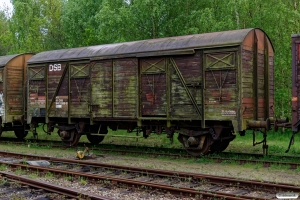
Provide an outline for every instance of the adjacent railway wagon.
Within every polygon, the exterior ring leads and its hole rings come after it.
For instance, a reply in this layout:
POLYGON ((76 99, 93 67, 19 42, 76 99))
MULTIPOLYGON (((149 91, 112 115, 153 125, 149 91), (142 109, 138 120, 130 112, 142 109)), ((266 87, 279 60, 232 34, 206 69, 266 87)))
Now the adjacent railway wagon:
POLYGON ((296 34, 292 35, 292 124, 292 128, 293 132, 299 132, 300 124, 300 83, 299 85, 300 79, 300 36, 299 34, 296 34))
POLYGON ((274 66, 274 52, 273 47, 267 35, 260 29, 243 29, 238 30, 155 39, 121 43, 42 52, 35 55, 28 61, 28 67, 27 78, 28 82, 27 122, 34 132, 38 124, 44 123, 44 130, 49 133, 57 128, 62 141, 68 145, 76 145, 81 135, 86 135, 91 143, 96 144, 102 141, 109 128, 113 130, 124 129, 130 132, 134 130, 146 137, 151 133, 165 133, 171 139, 176 131, 179 140, 190 154, 195 155, 205 154, 209 151, 223 151, 235 137, 235 132, 243 135, 246 129, 263 128, 267 131, 270 127, 270 120, 274 115, 273 109, 274 99, 274 82, 273 78, 274 66))
POLYGON ((3 131, 14 131, 15 135, 20 139, 24 138, 27 134, 26 127, 26 119, 24 119, 24 110, 26 103, 26 97, 25 92, 26 80, 25 82, 26 74, 26 61, 34 55, 27 52, 27 54, 21 54, 4 56, 0 56, 0 119, 0 137, 3 131))
POLYGON ((300 77, 300 34, 293 34, 292 37, 292 45, 291 43, 292 49, 292 124, 292 128, 293 134, 291 138, 289 146, 286 152, 288 152, 290 148, 291 144, 293 144, 295 134, 299 132, 300 128, 300 83, 299 85, 300 77))

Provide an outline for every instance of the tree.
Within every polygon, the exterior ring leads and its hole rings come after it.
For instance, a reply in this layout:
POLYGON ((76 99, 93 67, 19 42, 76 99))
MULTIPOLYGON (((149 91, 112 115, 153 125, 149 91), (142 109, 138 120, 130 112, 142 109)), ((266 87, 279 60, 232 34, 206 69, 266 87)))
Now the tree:
POLYGON ((8 53, 37 52, 45 50, 84 46, 109 43, 121 42, 165 37, 208 32, 247 28, 259 27, 267 33, 271 40, 275 50, 275 104, 277 116, 291 116, 291 53, 290 48, 291 34, 300 32, 300 9, 299 0, 271 0, 267 1, 255 0, 228 0, 225 4, 223 0, 209 0, 203 1, 193 0, 90 0, 12 0, 14 10, 11 18, 0 12, 0 54, 8 53))
POLYGON ((63 7, 63 17, 62 15, 63 30, 66 40, 66 47, 74 47, 83 46, 94 45, 99 43, 96 29, 99 25, 99 23, 96 19, 95 16, 99 10, 101 5, 102 0, 88 0, 90 1, 82 0, 73 0, 71 1, 66 1, 63 7))
POLYGON ((13 51, 16 52, 39 52, 44 50, 48 50, 58 48, 62 48, 64 43, 63 36, 61 29, 61 22, 60 24, 62 1, 60 0, 13 0, 12 2, 14 9, 12 16, 10 20, 10 29, 13 34, 13 42, 14 40, 13 51))
POLYGON ((0 11, 0 55, 8 55, 11 50, 12 43, 11 36, 12 34, 9 28, 8 17, 8 16, 5 10, 4 11, 0 11))

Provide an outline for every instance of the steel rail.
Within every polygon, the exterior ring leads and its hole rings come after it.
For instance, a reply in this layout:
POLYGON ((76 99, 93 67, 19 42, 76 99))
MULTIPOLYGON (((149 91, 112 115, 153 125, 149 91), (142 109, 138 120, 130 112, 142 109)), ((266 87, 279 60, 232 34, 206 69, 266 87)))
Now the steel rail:
POLYGON ((114 200, 111 198, 103 197, 96 195, 90 193, 84 192, 70 188, 65 187, 48 183, 20 176, 17 176, 13 174, 4 172, 0 172, 1 176, 1 177, 5 177, 6 179, 21 183, 22 184, 30 186, 34 188, 37 188, 42 189, 46 191, 54 193, 59 194, 78 199, 82 199, 99 200, 114 200))
POLYGON ((4 152, 0 152, 10 156, 14 155, 14 156, 22 158, 24 157, 29 158, 47 160, 53 162, 58 162, 70 164, 75 164, 87 166, 97 168, 103 168, 113 169, 124 170, 135 172, 139 172, 139 173, 151 175, 151 174, 163 176, 169 176, 177 178, 191 178, 198 181, 206 180, 210 183, 215 184, 219 184, 231 186, 234 185, 241 187, 246 187, 259 188, 265 190, 277 191, 278 192, 287 191, 300 192, 300 188, 297 186, 289 184, 264 182, 251 180, 241 180, 227 177, 223 177, 210 175, 191 173, 183 172, 178 172, 162 170, 142 168, 125 166, 116 165, 101 163, 92 162, 80 160, 76 160, 56 158, 43 156, 38 156, 22 154, 10 153, 4 152))
POLYGON ((19 158, 24 158, 24 157, 32 159, 38 159, 45 160, 53 162, 60 162, 70 164, 75 164, 93 167, 96 168, 104 168, 125 170, 130 171, 142 173, 159 175, 164 176, 173 176, 179 178, 191 178, 198 180, 202 180, 206 179, 213 183, 218 184, 224 184, 231 185, 236 184, 242 186, 249 187, 249 185, 253 185, 253 187, 269 189, 276 191, 289 191, 293 190, 295 192, 300 192, 300 187, 294 185, 281 183, 264 182, 252 180, 241 180, 233 178, 227 177, 218 176, 202 174, 185 172, 164 170, 144 168, 138 167, 125 166, 110 164, 95 162, 81 160, 77 160, 58 158, 44 156, 24 154, 13 153, 0 151, 0 155, 13 156, 19 158))
MULTIPOLYGON (((130 179, 118 178, 110 176, 106 176, 95 174, 84 173, 73 171, 69 171, 58 169, 49 168, 47 167, 33 166, 21 164, 0 162, 0 164, 4 164, 16 169, 30 170, 34 172, 45 173, 51 172, 56 175, 64 175, 78 177, 85 177, 93 183, 100 180, 109 181, 113 184, 119 184, 117 183, 123 184, 132 185, 144 188, 147 187, 147 188, 156 189, 166 192, 167 190, 173 194, 183 196, 191 196, 205 198, 219 198, 235 200, 250 199, 254 198, 250 196, 239 195, 222 192, 203 191, 192 188, 179 187, 175 187, 164 184, 133 180, 130 179)), ((261 198, 255 197, 255 199, 262 200, 266 198, 261 198)))

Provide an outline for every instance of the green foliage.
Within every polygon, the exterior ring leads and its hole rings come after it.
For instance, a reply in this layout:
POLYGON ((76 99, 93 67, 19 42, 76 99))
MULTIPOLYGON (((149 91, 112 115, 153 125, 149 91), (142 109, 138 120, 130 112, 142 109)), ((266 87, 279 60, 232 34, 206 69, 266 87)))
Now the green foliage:
POLYGON ((81 46, 94 45, 100 43, 97 39, 97 28, 101 22, 97 21, 95 17, 96 14, 100 8, 102 0, 88 0, 90 1, 82 0, 73 0, 71 1, 66 1, 63 7, 63 14, 61 17, 63 33, 65 37, 65 41, 66 47, 77 47, 81 46))
POLYGON ((0 171, 5 171, 7 168, 7 166, 3 164, 1 164, 0 167, 0 171))
POLYGON ((14 11, 11 18, 9 19, 10 29, 12 33, 13 46, 12 47, 11 53, 15 53, 32 52, 36 53, 42 51, 55 48, 63 48, 62 43, 63 45, 62 39, 60 22, 61 14, 62 0, 54 0, 50 1, 46 0, 13 0, 14 11))
POLYGON ((10 50, 12 43, 12 38, 11 33, 9 27, 8 19, 7 14, 5 11, 0 11, 0 55, 4 55, 8 53, 10 50))
POLYGON ((300 14, 299 1, 273 0, 266 1, 256 0, 227 0, 208 0, 204 1, 194 0, 94 0, 50 0, 12 0, 14 10, 10 16, 6 10, 0 11, 0 55, 28 52, 38 52, 48 50, 102 44, 148 39, 199 33, 257 27, 265 31, 270 38, 275 50, 275 100, 276 116, 281 117, 291 115, 291 53, 290 49, 291 43, 291 34, 300 33, 300 14))

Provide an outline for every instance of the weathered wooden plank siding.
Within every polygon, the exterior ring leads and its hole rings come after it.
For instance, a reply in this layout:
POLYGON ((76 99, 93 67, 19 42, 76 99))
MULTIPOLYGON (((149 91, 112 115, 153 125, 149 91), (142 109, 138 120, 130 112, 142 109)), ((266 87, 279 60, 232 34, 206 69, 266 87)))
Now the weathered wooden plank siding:
POLYGON ((114 69, 114 97, 113 101, 114 105, 114 117, 127 117, 132 118, 136 117, 137 111, 136 112, 137 107, 138 83, 138 68, 137 64, 138 62, 136 58, 130 58, 126 59, 119 59, 115 60, 113 65, 114 69))
POLYGON ((91 88, 92 86, 91 95, 91 99, 92 109, 94 117, 112 117, 112 60, 106 60, 104 61, 100 61, 95 64, 92 68, 91 73, 91 88))
POLYGON ((265 120, 265 109, 268 109, 266 108, 265 107, 265 71, 264 67, 265 63, 265 59, 264 54, 260 53, 258 53, 257 65, 258 69, 257 68, 258 74, 257 72, 258 76, 257 81, 259 82, 257 83, 258 89, 258 120, 265 120))
MULTIPOLYGON (((300 118, 300 88, 298 83, 300 82, 300 67, 299 63, 300 59, 300 44, 298 43, 296 43, 295 52, 293 52, 295 59, 296 60, 292 62, 295 62, 296 72, 293 72, 293 76, 297 76, 295 78, 295 83, 293 83, 297 89, 297 107, 293 108, 295 109, 297 113, 297 117, 295 118, 293 118, 293 123, 297 123, 300 118)), ((294 40, 293 42, 295 42, 294 40)))
POLYGON ((236 73, 237 67, 235 57, 236 52, 218 52, 206 54, 205 73, 205 120, 230 120, 236 118, 238 110, 237 107, 237 100, 238 96, 237 94, 238 90, 237 81, 237 71, 236 73))
POLYGON ((45 109, 46 103, 45 105, 46 100, 45 98, 46 90, 45 85, 46 87, 45 80, 32 80, 30 81, 29 82, 29 90, 28 109, 27 113, 33 117, 44 117, 45 115, 45 109))
POLYGON ((275 96, 274 91, 274 58, 273 56, 269 56, 269 80, 270 78, 269 83, 269 105, 274 107, 273 108, 273 109, 270 109, 270 117, 274 117, 275 116, 274 109, 275 103, 274 100, 274 94, 275 96))
POLYGON ((48 97, 47 95, 48 106, 51 107, 48 113, 47 113, 49 117, 68 117, 68 74, 67 71, 64 77, 59 88, 59 84, 66 66, 67 65, 63 64, 61 66, 61 70, 53 71, 48 67, 46 67, 46 70, 48 70, 48 97), (57 89, 58 87, 58 91, 56 95, 57 96, 54 96, 57 89), (50 106, 51 102, 53 102, 52 105, 51 104, 50 106))
POLYGON ((236 75, 235 70, 230 71, 226 72, 226 70, 222 71, 206 72, 206 90, 205 101, 206 105, 205 109, 206 113, 206 120, 213 119, 223 119, 229 117, 236 117, 237 109, 236 104, 237 98, 237 94, 236 75), (219 88, 223 82, 224 83, 222 87, 223 88, 219 88), (217 85, 216 80, 220 80, 217 85), (226 80, 225 77, 227 73, 226 80))
POLYGON ((46 90, 45 67, 45 66, 39 66, 35 67, 32 67, 28 68, 28 74, 29 80, 28 91, 29 95, 27 111, 29 115, 29 116, 36 117, 43 117, 45 116, 46 96, 45 98, 46 90))
POLYGON ((199 116, 196 111, 195 107, 192 103, 191 99, 190 99, 184 86, 174 68, 174 67, 178 67, 179 70, 182 76, 189 91, 196 101, 200 110, 202 106, 202 63, 201 56, 199 50, 193 55, 177 56, 173 58, 177 66, 171 66, 170 72, 171 80, 171 107, 170 112, 172 117, 179 117, 195 119, 199 119, 199 116))
POLYGON ((142 104, 142 115, 166 115, 166 104, 167 106, 166 97, 166 74, 146 74, 142 76, 141 85, 142 83, 142 94, 141 98, 142 104))
POLYGON ((141 59, 140 62, 141 84, 141 102, 142 106, 141 108, 143 116, 166 116, 167 99, 166 98, 166 60, 163 56, 159 58, 149 58, 141 59))
MULTIPOLYGON (((0 68, 0 102, 1 100, 0 109, 0 114, 3 116, 5 116, 5 103, 6 103, 5 99, 3 95, 4 95, 4 81, 5 79, 4 74, 5 76, 4 68, 0 68)), ((1 119, 4 120, 6 119, 1 119)))
POLYGON ((80 118, 85 118, 90 117, 89 109, 90 97, 89 89, 90 83, 90 70, 91 64, 89 63, 73 63, 75 64, 70 64, 69 68, 70 72, 70 92, 71 90, 70 97, 70 116, 73 118, 77 117, 80 118))
MULTIPOLYGON (((242 115, 244 119, 249 119, 254 118, 254 113, 257 112, 258 120, 263 120, 269 116, 266 116, 266 108, 266 104, 265 100, 266 96, 265 85, 265 56, 263 52, 259 50, 257 57, 257 78, 256 76, 257 82, 257 100, 258 104, 256 109, 255 104, 254 93, 253 88, 254 90, 254 85, 253 81, 256 75, 253 74, 253 51, 243 49, 242 52, 243 57, 242 62, 242 115)), ((273 57, 269 56, 269 89, 270 101, 269 99, 270 106, 274 104, 274 80, 273 76, 274 70, 273 57)), ((274 116, 274 112, 270 109, 270 116, 273 116, 274 116)))
POLYGON ((254 85, 253 80, 253 52, 249 50, 243 49, 242 50, 242 73, 241 71, 242 77, 242 104, 242 117, 245 119, 253 119, 254 115, 255 107, 254 94, 253 89, 254 85))
POLYGON ((7 102, 6 101, 7 109, 7 114, 10 115, 23 115, 23 110, 24 106, 23 104, 24 100, 23 95, 23 89, 24 91, 23 84, 24 70, 22 64, 18 65, 20 66, 7 66, 6 83, 6 88, 7 94, 6 92, 7 98, 6 96, 7 102))
POLYGON ((88 117, 90 116, 88 108, 89 106, 89 94, 88 90, 89 90, 88 86, 90 85, 90 79, 88 78, 76 78, 70 80, 71 91, 70 98, 71 98, 70 103, 70 116, 73 117, 88 117))

